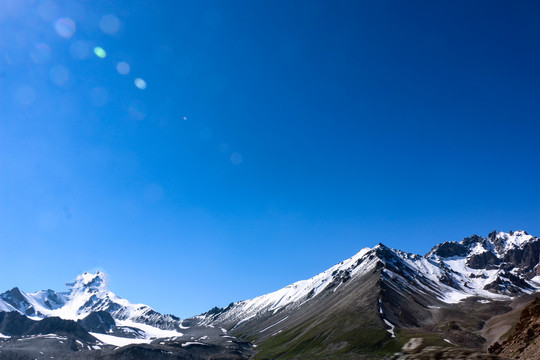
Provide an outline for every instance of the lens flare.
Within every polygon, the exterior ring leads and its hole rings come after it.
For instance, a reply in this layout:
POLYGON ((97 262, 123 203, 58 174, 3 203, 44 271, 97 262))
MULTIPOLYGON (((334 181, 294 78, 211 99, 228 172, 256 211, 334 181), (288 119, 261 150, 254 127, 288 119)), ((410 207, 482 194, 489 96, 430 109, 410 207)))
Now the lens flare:
POLYGON ((46 44, 39 44, 34 47, 34 48, 30 55, 33 61, 37 64, 41 64, 45 63, 49 61, 51 57, 51 51, 50 47, 46 44))
POLYGON ((59 18, 55 23, 55 29, 58 34, 62 37, 67 38, 69 38, 75 33, 76 29, 76 25, 74 21, 72 19, 68 18, 59 18))
POLYGON ((120 21, 119 20, 116 16, 112 14, 108 14, 108 15, 103 16, 100 22, 100 27, 103 33, 110 35, 112 35, 116 33, 119 29, 120 25, 120 21))
POLYGON ((145 119, 147 115, 147 112, 145 104, 140 101, 136 101, 132 103, 131 103, 128 109, 128 113, 129 115, 133 120, 140 121, 145 119))
POLYGON ((46 21, 53 21, 56 17, 58 13, 58 7, 54 2, 50 1, 45 1, 39 5, 38 10, 39 15, 46 21))
POLYGON ((94 53, 97 57, 102 58, 102 59, 106 57, 106 51, 102 48, 98 46, 94 48, 94 53))
POLYGON ((140 89, 142 90, 146 89, 147 85, 147 84, 144 80, 140 78, 136 78, 134 81, 135 86, 140 89))
POLYGON ((122 61, 117 64, 116 68, 119 74, 124 75, 125 75, 129 74, 130 70, 130 65, 126 62, 122 61))
POLYGON ((243 162, 243 157, 241 153, 236 152, 232 154, 231 154, 230 158, 232 163, 236 165, 238 165, 243 162))

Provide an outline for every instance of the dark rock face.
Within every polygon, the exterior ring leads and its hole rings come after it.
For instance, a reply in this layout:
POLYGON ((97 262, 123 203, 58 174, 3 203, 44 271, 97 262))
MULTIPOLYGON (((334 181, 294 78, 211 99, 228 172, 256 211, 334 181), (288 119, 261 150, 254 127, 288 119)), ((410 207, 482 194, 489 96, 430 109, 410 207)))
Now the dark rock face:
MULTIPOLYGON (((450 257, 461 257, 467 259, 466 264, 472 269, 483 270, 501 270, 501 274, 492 282, 484 286, 485 290, 496 293, 514 296, 524 294, 533 288, 524 280, 529 280, 540 273, 540 238, 532 237, 523 231, 511 232, 507 233, 494 231, 485 238, 475 235, 465 238, 460 242, 445 242, 434 247, 425 257, 430 258, 437 256, 441 259, 446 259, 450 257)), ((454 287, 452 273, 446 271, 439 279, 442 283, 454 287)), ((478 279, 478 274, 470 276, 478 279)))
POLYGON ((506 356, 510 356, 517 359, 540 359, 540 299, 537 298, 522 310, 519 322, 516 324, 514 332, 502 343, 495 342, 488 350, 491 353, 506 356))
POLYGON ((445 258, 458 256, 456 257, 462 257, 467 255, 467 248, 457 242, 444 242, 434 247, 430 252, 430 254, 435 254, 439 256, 445 258))
POLYGON ((534 270, 535 266, 539 263, 540 257, 540 239, 537 239, 537 241, 530 242, 524 245, 523 248, 510 249, 504 256, 502 260, 513 264, 520 269, 520 273, 527 274, 534 276, 534 270))
MULTIPOLYGON (((0 312, 0 333, 9 336, 0 338, 0 359, 15 359, 19 360, 42 359, 99 359, 103 360, 116 359, 161 359, 204 360, 215 359, 234 360, 251 359, 254 353, 252 344, 225 333, 220 328, 192 328, 184 330, 185 334, 180 337, 156 340, 149 344, 131 345, 120 347, 103 344, 87 332, 88 329, 95 331, 107 330, 109 326, 114 325, 114 321, 108 312, 92 313, 84 319, 77 322, 53 317, 46 318, 39 321, 32 320, 17 312, 0 312)), ((113 335, 122 336, 120 328, 112 327, 113 335)))
POLYGON ((88 342, 95 342, 95 339, 79 324, 71 320, 64 320, 57 317, 49 317, 39 321, 32 320, 17 312, 0 312, 0 333, 10 336, 22 336, 46 334, 51 334, 70 335, 88 342))
POLYGON ((480 254, 473 255, 468 259, 467 264, 470 267, 474 269, 485 269, 489 267, 493 267, 495 265, 499 264, 500 262, 499 258, 491 252, 487 251, 480 254))
POLYGON ((46 293, 46 299, 44 303, 50 310, 59 308, 65 304, 65 300, 54 291, 50 289, 49 289, 45 291, 46 293))
POLYGON ((16 309, 24 309, 25 314, 29 316, 36 316, 36 311, 27 300, 22 293, 19 288, 15 287, 14 288, 1 294, 0 295, 0 299, 7 303, 11 305, 16 309))
POLYGON ((461 242, 462 245, 468 249, 469 249, 473 248, 476 244, 480 244, 485 245, 486 241, 484 238, 475 234, 470 237, 464 238, 461 242))
POLYGON ((110 313, 103 311, 95 312, 90 314, 83 319, 78 321, 79 324, 89 332, 102 333, 107 333, 115 326, 115 322, 110 313))
POLYGON ((130 345, 122 348, 115 351, 103 353, 98 359, 107 360, 143 360, 147 359, 166 360, 204 360, 208 359, 237 360, 247 360, 251 354, 250 346, 244 346, 240 345, 234 350, 229 349, 225 346, 213 344, 192 344, 186 346, 187 342, 167 342, 162 345, 150 344, 152 345, 130 345))
POLYGON ((502 271, 496 280, 486 285, 483 289, 498 293, 515 296, 523 293, 523 290, 532 289, 528 283, 523 279, 513 274, 508 272, 502 271))
MULTIPOLYGON (((500 359, 496 355, 479 352, 487 343, 484 331, 491 316, 512 311, 509 300, 496 301, 479 288, 499 294, 515 296, 537 289, 535 283, 526 281, 539 270, 540 239, 493 232, 487 239, 475 235, 458 242, 445 242, 435 246, 425 257, 388 248, 381 244, 365 251, 354 260, 341 262, 305 287, 290 287, 298 291, 288 298, 293 300, 282 307, 273 308, 277 300, 273 299, 256 308, 254 314, 241 307, 250 300, 211 310, 197 318, 181 320, 171 315, 163 315, 147 307, 134 306, 136 313, 116 303, 113 296, 103 292, 107 282, 100 277, 83 284, 91 290, 85 299, 84 309, 92 311, 87 317, 76 322, 50 318, 37 323, 21 320, 22 314, 7 315, 13 323, 10 328, 0 320, 0 333, 23 337, 27 334, 66 334, 76 355, 70 354, 67 358, 104 359, 248 359, 256 349, 262 359, 290 358, 291 350, 299 350, 295 358, 352 357, 361 353, 395 351, 396 343, 414 336, 426 336, 432 346, 413 346, 396 355, 394 359, 500 359), (149 344, 135 344, 118 348, 98 343, 103 349, 94 350, 88 332, 135 338, 146 335, 139 329, 115 325, 115 320, 128 319, 163 329, 176 329, 184 335, 156 340, 149 344), (84 355, 76 343, 80 338, 86 342, 84 355), (446 346, 445 339, 468 349, 446 346), (255 348, 240 338, 256 342, 255 348), (135 319, 130 317, 132 313, 142 314, 135 319), (198 326, 200 333, 192 333, 198 326)), ((67 297, 50 291, 26 295, 16 288, 2 294, 24 312, 33 310, 27 300, 35 296, 49 308, 59 308, 67 297)), ((531 341, 536 337, 535 326, 525 329, 531 341)), ((20 339, 0 340, 0 343, 21 344, 20 339)))
POLYGON ((17 312, 0 312, 0 333, 10 336, 17 335, 22 335, 26 333, 35 322, 29 319, 25 316, 17 312))

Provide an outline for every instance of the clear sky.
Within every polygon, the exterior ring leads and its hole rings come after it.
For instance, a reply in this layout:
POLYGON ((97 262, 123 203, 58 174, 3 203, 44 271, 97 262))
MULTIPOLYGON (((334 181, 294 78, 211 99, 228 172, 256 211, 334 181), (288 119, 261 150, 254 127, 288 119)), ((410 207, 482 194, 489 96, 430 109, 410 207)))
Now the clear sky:
POLYGON ((0 291, 16 286, 28 292, 48 288, 61 290, 81 272, 103 270, 110 275, 110 289, 118 295, 182 317, 266 293, 314 275, 365 248, 379 243, 422 255, 437 243, 495 230, 524 230, 540 236, 540 4, 536 1, 150 1, 0 0, 0 291))

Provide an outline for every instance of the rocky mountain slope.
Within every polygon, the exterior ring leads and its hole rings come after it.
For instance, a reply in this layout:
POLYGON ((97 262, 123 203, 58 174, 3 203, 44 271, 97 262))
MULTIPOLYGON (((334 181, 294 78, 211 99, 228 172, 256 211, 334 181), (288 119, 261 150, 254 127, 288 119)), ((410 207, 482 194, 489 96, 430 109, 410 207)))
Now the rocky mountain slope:
POLYGON ((64 292, 48 290, 28 294, 16 288, 0 294, 0 359, 140 359, 144 358, 167 359, 191 359, 195 360, 212 358, 229 359, 245 359, 251 356, 253 349, 251 344, 228 334, 220 328, 183 326, 180 319, 172 315, 164 315, 143 304, 133 304, 109 291, 107 277, 104 273, 98 272, 94 274, 85 273, 77 277, 75 281, 67 284, 68 290, 64 292))
MULTIPOLYGON (((354 256, 307 280, 300 281, 269 294, 231 304, 224 308, 215 308, 201 315, 182 320, 172 315, 160 314, 146 305, 133 304, 109 291, 105 274, 101 273, 80 275, 63 293, 49 290, 26 294, 16 287, 0 295, 0 314, 10 314, 3 319, 13 319, 0 326, 0 358, 10 350, 12 355, 30 351, 31 356, 40 355, 38 350, 44 346, 49 349, 46 355, 76 352, 82 358, 112 358, 133 359, 151 356, 157 358, 249 358, 256 352, 256 359, 317 358, 326 359, 341 358, 354 359, 381 358, 397 351, 411 338, 423 338, 426 345, 444 349, 455 346, 483 350, 503 335, 497 328, 502 324, 509 329, 517 318, 516 304, 540 291, 539 261, 540 255, 540 239, 521 231, 505 233, 494 231, 486 237, 474 235, 457 242, 440 243, 424 256, 389 248, 382 244, 362 250, 354 256), (23 331, 10 330, 15 317, 43 324, 50 320, 56 327, 46 327, 48 334, 31 332, 40 327, 35 324, 18 325, 23 331), (62 340, 42 336, 63 336, 62 340), (67 343, 78 345, 74 351, 67 343), (67 328, 75 332, 62 333, 67 328)), ((77 358, 72 353, 65 358, 77 358)))
POLYGON ((143 304, 133 304, 128 301, 117 296, 108 290, 108 280, 107 275, 99 271, 94 274, 85 273, 77 277, 75 281, 67 284, 68 290, 64 292, 56 292, 52 290, 45 290, 27 294, 16 288, 10 290, 0 294, 0 311, 17 311, 32 318, 41 318, 55 316, 65 319, 77 320, 83 318, 92 313, 103 311, 109 313, 117 323, 127 326, 138 327, 142 324, 148 325, 163 330, 180 330, 181 326, 180 319, 172 315, 164 315, 143 304))
POLYGON ((490 346, 489 351, 494 354, 505 356, 517 359, 537 360, 540 359, 540 298, 537 298, 522 310, 519 320, 510 336, 501 343, 497 342, 490 346))
POLYGON ((521 231, 507 233, 494 231, 486 238, 474 235, 459 242, 447 242, 439 244, 423 256, 392 249, 380 244, 372 249, 366 249, 311 279, 298 282, 270 294, 232 304, 222 309, 215 308, 185 322, 202 325, 221 326, 260 345, 259 357, 285 357, 357 352, 370 352, 374 349, 394 349, 418 332, 437 334, 437 341, 484 349, 488 345, 480 333, 489 317, 513 310, 509 305, 512 298, 540 291, 537 267, 540 254, 540 239, 521 231))

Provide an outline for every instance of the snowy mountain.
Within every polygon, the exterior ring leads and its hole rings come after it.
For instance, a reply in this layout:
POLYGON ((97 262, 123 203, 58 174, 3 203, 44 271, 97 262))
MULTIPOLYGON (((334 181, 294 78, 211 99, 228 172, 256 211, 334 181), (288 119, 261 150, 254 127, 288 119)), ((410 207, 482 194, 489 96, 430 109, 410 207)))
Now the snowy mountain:
POLYGON ((467 297, 476 296, 494 299, 504 299, 510 296, 526 294, 540 290, 540 277, 536 274, 540 253, 540 239, 530 235, 523 231, 509 232, 493 232, 486 238, 475 235, 458 242, 447 242, 436 245, 425 257, 389 248, 381 244, 371 249, 365 248, 352 257, 309 279, 297 282, 270 294, 232 304, 224 309, 214 309, 196 318, 203 324, 225 323, 234 327, 255 317, 269 313, 274 314, 283 309, 301 306, 323 292, 335 292, 351 280, 369 272, 379 266, 384 266, 383 277, 394 287, 414 288, 414 292, 433 295, 439 300, 448 303, 455 303, 467 297))
MULTIPOLYGON (((234 334, 245 336, 266 347, 277 342, 294 348, 313 342, 318 343, 318 351, 340 345, 345 349, 355 348, 353 339, 343 338, 342 331, 358 334, 368 330, 372 339, 363 344, 369 346, 386 342, 409 329, 421 329, 433 331, 436 324, 447 321, 450 330, 461 316, 483 323, 488 315, 507 310, 507 305, 514 297, 540 292, 540 278, 537 273, 540 254, 540 239, 521 231, 505 233, 495 231, 485 238, 475 235, 458 242, 447 242, 436 245, 429 253, 423 256, 392 249, 380 244, 371 249, 365 248, 352 257, 309 279, 297 282, 275 292, 232 304, 223 309, 215 308, 206 313, 187 320, 187 324, 225 327, 234 334), (342 328, 336 334, 336 327, 342 328)), ((477 339, 479 329, 469 329, 471 324, 463 324, 464 330, 458 333, 442 329, 435 329, 459 344, 479 346, 485 339, 477 339)), ((285 347, 272 345, 268 351, 272 356, 285 347)))
POLYGON ((137 345, 140 356, 165 356, 169 353, 195 359, 217 356, 221 358, 242 359, 251 357, 255 348, 259 359, 291 358, 296 356, 306 358, 365 353, 393 353, 404 339, 423 334, 437 345, 452 343, 462 346, 482 349, 498 339, 505 332, 495 331, 490 319, 512 313, 516 301, 521 304, 540 290, 540 239, 521 231, 507 233, 495 231, 485 237, 474 235, 458 241, 440 243, 424 256, 389 248, 382 244, 362 250, 350 258, 307 280, 299 281, 269 294, 231 304, 224 308, 215 308, 201 315, 182 320, 172 315, 164 315, 143 304, 133 304, 109 291, 107 276, 101 272, 81 274, 63 293, 47 290, 26 294, 16 287, 0 295, 0 334, 7 329, 20 329, 0 339, 4 350, 9 345, 18 350, 22 339, 38 349, 51 345, 48 355, 83 347, 95 354, 95 347, 102 348, 100 355, 85 355, 81 358, 108 358, 106 354, 119 353, 109 345, 121 347, 127 354, 137 345), (58 338, 37 338, 44 330, 71 341, 71 348, 61 347, 58 338), (24 336, 34 336, 32 342, 24 336))
POLYGON ((82 320, 95 313, 104 312, 110 315, 113 320, 111 326, 116 325, 115 330, 122 332, 129 331, 135 338, 154 338, 181 335, 181 320, 173 315, 164 315, 143 304, 133 304, 128 301, 117 296, 108 289, 108 280, 107 275, 99 271, 94 274, 86 273, 78 276, 74 282, 66 284, 69 290, 62 292, 56 292, 52 290, 45 290, 26 294, 16 287, 10 290, 0 294, 0 311, 16 311, 35 320, 47 317, 57 317, 67 320, 82 320))
POLYGON ((142 358, 163 359, 186 359, 199 360, 211 358, 230 359, 246 359, 251 356, 253 347, 250 343, 229 335, 223 328, 185 327, 180 319, 172 315, 163 315, 144 304, 133 304, 109 291, 107 275, 101 272, 94 273, 85 273, 77 277, 74 282, 66 284, 68 288, 66 292, 57 292, 49 290, 27 293, 15 288, 0 294, 0 359, 51 359, 138 359, 142 358))

